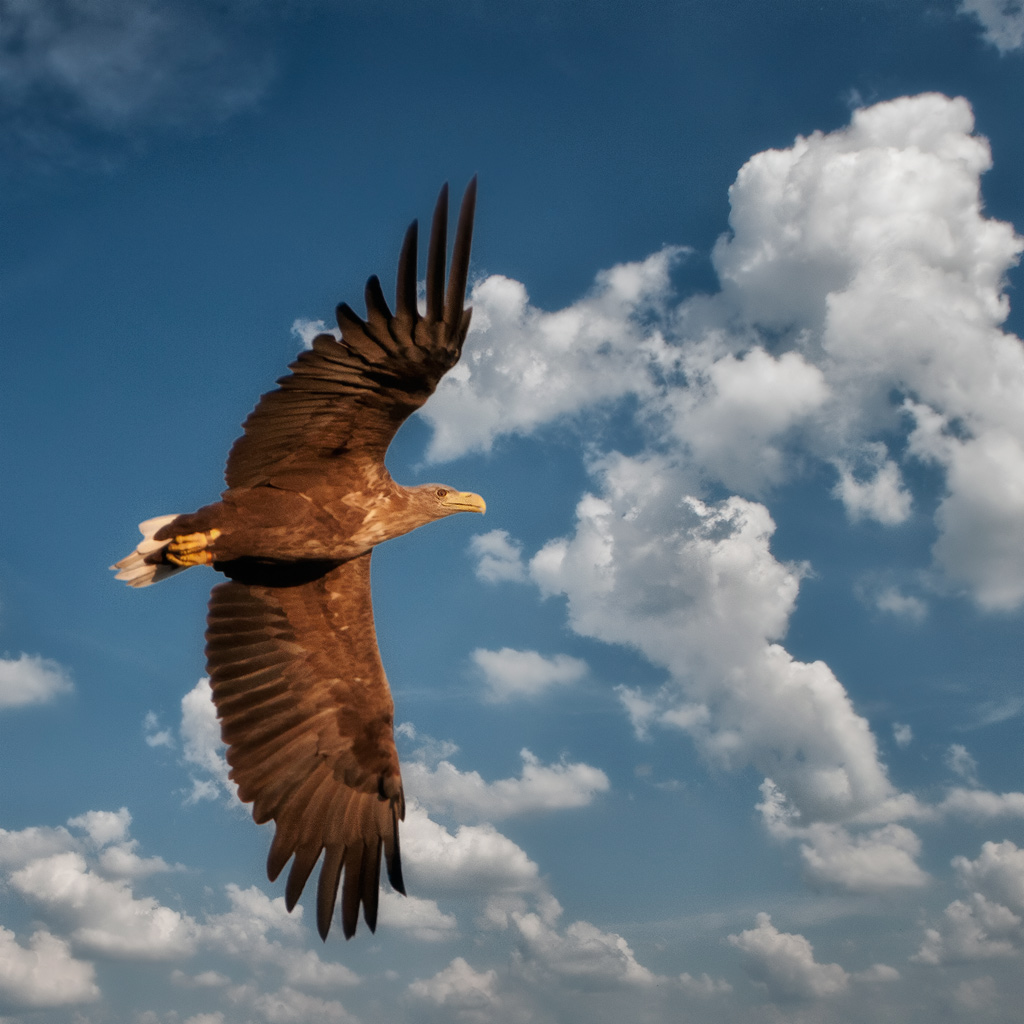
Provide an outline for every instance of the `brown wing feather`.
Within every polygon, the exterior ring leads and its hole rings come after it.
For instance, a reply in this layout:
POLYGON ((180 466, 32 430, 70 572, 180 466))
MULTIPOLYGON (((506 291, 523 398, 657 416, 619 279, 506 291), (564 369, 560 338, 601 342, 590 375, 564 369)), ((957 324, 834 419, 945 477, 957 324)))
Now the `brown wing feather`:
POLYGON ((362 319, 344 302, 336 309, 341 341, 323 333, 290 366, 291 373, 279 379, 277 389, 264 395, 244 424, 244 432, 230 451, 225 474, 229 488, 269 483, 287 487, 313 475, 322 480, 336 472, 351 473, 353 461, 364 459, 381 464, 388 445, 402 422, 429 398, 443 375, 458 361, 468 328, 470 310, 463 310, 469 262, 476 191, 476 178, 472 179, 462 200, 446 296, 444 290, 448 201, 447 186, 443 187, 435 209, 427 265, 427 314, 421 318, 416 307, 416 223, 409 227, 400 257, 396 289, 396 314, 390 311, 376 276, 369 279, 366 288, 367 319, 362 319))
POLYGON ((253 802, 253 817, 259 824, 274 819, 277 827, 268 858, 268 875, 273 882, 290 858, 294 858, 286 887, 287 909, 292 910, 321 853, 325 852, 318 890, 317 919, 321 937, 327 938, 342 873, 342 923, 346 939, 354 934, 360 905, 371 931, 375 928, 382 849, 392 886, 403 893, 397 823, 404 818, 404 799, 393 733, 393 704, 377 647, 370 594, 370 553, 336 567, 317 580, 293 587, 252 586, 233 581, 215 586, 210 597, 206 651, 210 679, 228 759, 243 802, 253 802))

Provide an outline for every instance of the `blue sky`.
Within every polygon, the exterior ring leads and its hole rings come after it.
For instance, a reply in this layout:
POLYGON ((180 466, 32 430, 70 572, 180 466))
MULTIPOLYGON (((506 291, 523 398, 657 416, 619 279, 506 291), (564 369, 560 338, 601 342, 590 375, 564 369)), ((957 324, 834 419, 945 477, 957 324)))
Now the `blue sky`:
POLYGON ((1024 598, 1024 370, 1019 309, 1024 13, 997 0, 695 3, 246 0, 0 0, 0 329, 3 339, 0 596, 0 1020, 46 1024, 283 1024, 287 1022, 806 1022, 1015 1020, 1024 990, 1024 795, 1021 774, 1021 617, 1024 598), (137 593, 115 583, 105 567, 132 548, 141 519, 204 505, 220 491, 224 457, 250 408, 340 300, 358 306, 368 274, 391 281, 405 225, 428 216, 441 181, 459 193, 473 173, 481 180, 471 280, 474 320, 462 363, 394 442, 387 463, 401 483, 439 480, 486 496, 487 518, 457 516, 387 544, 374 555, 374 597, 382 655, 394 690, 409 812, 402 838, 409 898, 385 894, 377 933, 320 942, 307 912, 289 915, 263 870, 270 837, 233 798, 202 673, 207 570, 137 593))

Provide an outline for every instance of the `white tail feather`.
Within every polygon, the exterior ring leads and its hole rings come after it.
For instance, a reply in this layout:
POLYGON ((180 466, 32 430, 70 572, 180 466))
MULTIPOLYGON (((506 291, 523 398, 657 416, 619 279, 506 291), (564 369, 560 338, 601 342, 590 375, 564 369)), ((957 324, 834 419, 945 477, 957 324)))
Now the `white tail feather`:
POLYGON ((154 540, 154 534, 167 524, 177 518, 177 514, 152 518, 139 524, 139 530, 143 535, 143 539, 131 554, 111 566, 111 570, 117 570, 116 579, 122 580, 132 587, 146 587, 181 571, 186 567, 161 564, 152 564, 145 561, 146 556, 160 550, 170 544, 170 539, 160 541, 154 540))

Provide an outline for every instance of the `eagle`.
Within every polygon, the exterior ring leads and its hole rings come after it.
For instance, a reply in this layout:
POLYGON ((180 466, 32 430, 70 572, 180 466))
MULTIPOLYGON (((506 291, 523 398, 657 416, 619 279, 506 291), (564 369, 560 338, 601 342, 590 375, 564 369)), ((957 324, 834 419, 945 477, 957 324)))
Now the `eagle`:
POLYGON ((424 404, 461 355, 473 311, 464 307, 476 196, 475 176, 462 200, 445 288, 449 189, 442 187, 433 215, 427 258, 425 313, 417 307, 417 222, 409 225, 398 261, 395 308, 392 313, 376 275, 366 281, 364 319, 343 302, 335 311, 341 339, 321 332, 255 407, 228 455, 221 499, 190 514, 156 517, 139 525, 144 538, 133 553, 112 566, 120 580, 140 588, 196 565, 209 565, 228 578, 210 592, 205 652, 212 694, 239 800, 252 804, 255 823, 276 822, 266 868, 272 883, 291 859, 285 890, 286 907, 292 911, 322 854, 316 902, 318 932, 326 942, 339 893, 344 937, 355 934, 360 908, 371 932, 376 928, 382 852, 391 886, 404 895, 399 837, 405 802, 394 732, 394 705, 377 645, 371 599, 371 557, 374 546, 456 512, 485 512, 481 496, 436 483, 405 488, 394 481, 385 466, 385 453, 402 422, 424 404))

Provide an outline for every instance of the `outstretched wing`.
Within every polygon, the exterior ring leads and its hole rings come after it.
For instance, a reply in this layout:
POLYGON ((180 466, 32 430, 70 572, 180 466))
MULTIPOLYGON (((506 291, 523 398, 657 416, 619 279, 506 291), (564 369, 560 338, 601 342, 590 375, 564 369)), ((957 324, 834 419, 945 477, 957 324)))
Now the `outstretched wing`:
POLYGON ((364 321, 344 302, 336 309, 341 341, 323 333, 290 366, 291 373, 278 381, 279 388, 264 395, 244 424, 244 432, 230 450, 225 475, 229 488, 269 483, 291 488, 308 477, 325 479, 355 458, 382 464, 386 449, 401 423, 431 396, 442 376, 459 360, 472 310, 463 308, 468 272, 476 191, 475 177, 467 188, 461 206, 446 293, 445 274, 448 203, 447 184, 442 189, 434 212, 428 255, 425 317, 417 311, 417 223, 409 227, 399 259, 395 313, 390 311, 376 276, 369 278, 365 292, 367 313, 364 321))
POLYGON ((370 552, 330 570, 319 579, 296 586, 268 587, 228 581, 213 588, 209 607, 206 654, 212 690, 233 779, 243 802, 253 802, 253 817, 258 824, 274 819, 277 827, 268 858, 268 877, 274 881, 290 858, 295 857, 286 883, 286 904, 291 911, 322 852, 324 856, 317 896, 317 925, 326 940, 343 870, 342 921, 346 939, 355 933, 360 903, 371 931, 376 923, 382 849, 392 887, 403 893, 397 822, 404 817, 404 799, 393 731, 393 703, 377 648, 370 593, 370 552))

